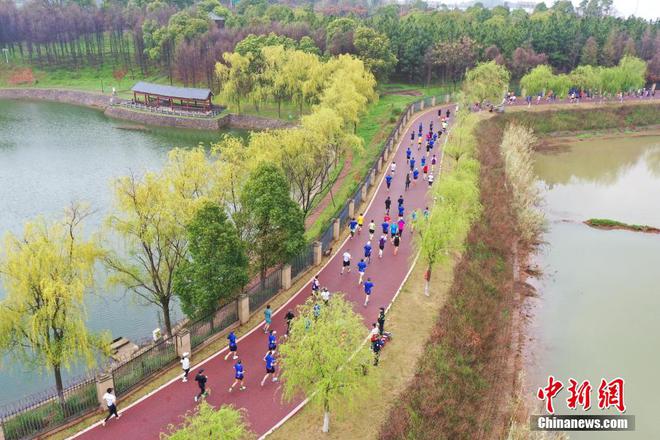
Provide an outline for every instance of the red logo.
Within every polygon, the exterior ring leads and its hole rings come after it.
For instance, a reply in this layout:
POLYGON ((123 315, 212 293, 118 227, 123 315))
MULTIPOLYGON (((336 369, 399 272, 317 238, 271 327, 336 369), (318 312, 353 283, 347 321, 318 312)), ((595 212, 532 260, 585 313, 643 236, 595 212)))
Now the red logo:
MULTIPOLYGON (((624 398, 624 379, 618 377, 608 382, 603 377, 598 388, 598 408, 603 410, 613 407, 622 413, 626 410, 624 398)), ((570 377, 567 390, 569 395, 566 400, 568 408, 574 410, 580 407, 585 411, 591 409, 591 393, 593 388, 588 379, 580 382, 570 377)), ((538 389, 537 394, 537 398, 545 402, 546 411, 550 414, 554 414, 554 407, 553 400, 560 392, 564 388, 564 384, 553 376, 549 376, 547 386, 538 389)))

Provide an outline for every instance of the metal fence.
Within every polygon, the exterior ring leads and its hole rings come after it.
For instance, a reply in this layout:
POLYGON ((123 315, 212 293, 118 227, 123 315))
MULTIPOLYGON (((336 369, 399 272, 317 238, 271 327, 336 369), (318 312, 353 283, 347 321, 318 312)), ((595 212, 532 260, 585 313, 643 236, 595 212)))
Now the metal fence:
POLYGON ((214 313, 204 318, 189 324, 188 329, 190 332, 191 344, 191 348, 195 348, 200 345, 210 337, 224 330, 238 321, 238 310, 236 301, 232 301, 231 303, 227 304, 214 313))
POLYGON ((86 380, 65 389, 61 394, 56 392, 47 398, 43 398, 38 401, 31 402, 27 399, 20 403, 8 406, 3 408, 1 422, 5 440, 18 440, 34 438, 41 433, 52 429, 80 416, 95 410, 98 406, 95 378, 87 378, 86 380))
POLYGON ((282 270, 279 268, 267 275, 248 291, 250 310, 256 310, 264 304, 280 290, 282 283, 282 270))
POLYGON ((292 279, 309 267, 313 265, 313 245, 314 244, 310 243, 297 255, 290 261, 291 269, 291 275, 292 279))
POLYGON ((319 239, 321 243, 321 247, 323 252, 324 252, 331 247, 330 246, 333 241, 333 223, 331 222, 319 239))
POLYGON ((174 337, 169 337, 144 350, 136 356, 112 370, 115 392, 118 397, 125 394, 132 389, 148 379, 151 375, 165 368, 177 358, 174 337))
MULTIPOLYGON (((0 427, 3 431, 6 440, 20 440, 34 437, 43 432, 50 430, 97 408, 96 384, 94 378, 88 378, 66 389, 60 398, 56 395, 42 396, 38 399, 32 399, 32 403, 17 404, 0 409, 0 427)), ((117 396, 122 396, 149 378, 155 373, 169 366, 177 358, 174 338, 168 338, 139 352, 136 356, 112 370, 114 385, 117 396)), ((220 332, 238 321, 237 303, 232 302, 208 317, 188 324, 193 348, 198 346, 211 336, 220 332)), ((264 280, 253 286, 248 291, 250 309, 255 310, 262 306, 280 290, 282 281, 282 272, 279 268, 267 275, 264 280)), ((400 135, 406 135, 402 131, 412 114, 421 110, 421 100, 409 105, 399 116, 397 123, 384 144, 382 152, 383 166, 386 166, 387 147, 396 145, 395 133, 398 129, 400 135)), ((313 265, 313 244, 310 244, 291 260, 291 276, 294 277, 313 265)), ((357 189, 353 197, 357 213, 362 202, 362 184, 368 188, 375 183, 370 180, 371 171, 377 167, 377 162, 380 157, 377 156, 364 181, 357 189)), ((331 222, 319 238, 324 253, 330 248, 333 241, 333 226, 331 222)), ((348 200, 338 215, 341 227, 345 227, 348 221, 348 200)), ((451 100, 452 95, 436 96, 436 104, 445 104, 451 100)), ((432 106, 432 98, 425 98, 424 107, 432 106)))

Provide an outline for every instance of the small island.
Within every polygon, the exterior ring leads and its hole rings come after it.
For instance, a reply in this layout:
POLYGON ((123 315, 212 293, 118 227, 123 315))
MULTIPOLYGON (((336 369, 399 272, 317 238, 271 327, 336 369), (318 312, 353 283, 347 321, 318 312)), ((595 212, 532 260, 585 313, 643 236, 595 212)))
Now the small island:
POLYGON ((637 232, 654 233, 660 233, 660 229, 652 226, 644 225, 628 224, 621 222, 613 220, 607 219, 590 219, 583 222, 587 225, 594 228, 610 230, 615 229, 619 229, 633 231, 637 232))

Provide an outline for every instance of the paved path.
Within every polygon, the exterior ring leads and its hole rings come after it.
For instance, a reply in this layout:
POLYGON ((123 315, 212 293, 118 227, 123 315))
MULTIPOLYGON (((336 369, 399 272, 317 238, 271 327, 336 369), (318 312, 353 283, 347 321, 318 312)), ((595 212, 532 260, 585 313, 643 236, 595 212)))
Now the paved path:
MULTIPOLYGON (((403 283, 411 267, 414 255, 409 224, 405 228, 398 255, 393 255, 393 246, 390 241, 386 246, 383 259, 379 261, 377 240, 380 236, 384 212, 384 202, 388 194, 392 200, 392 217, 396 218, 397 198, 403 194, 405 201, 406 217, 415 209, 424 210, 428 183, 421 179, 405 193, 404 186, 406 167, 405 151, 410 142, 410 132, 422 122, 426 133, 432 119, 436 132, 440 126, 437 116, 437 107, 415 116, 402 136, 393 158, 398 166, 389 193, 382 179, 365 214, 365 229, 361 234, 337 247, 337 252, 319 271, 321 285, 328 287, 331 292, 342 291, 354 304, 354 309, 364 317, 365 324, 371 327, 371 323, 376 321, 379 307, 388 305, 403 283), (363 255, 363 247, 368 238, 367 225, 372 218, 378 226, 372 244, 375 256, 366 271, 366 276, 371 277, 375 285, 368 307, 363 307, 364 297, 362 286, 358 286, 358 275, 355 266, 351 272, 340 276, 342 254, 347 250, 352 253, 354 266, 363 255)), ((259 384, 265 372, 265 366, 262 359, 267 350, 267 337, 258 327, 243 337, 238 342, 239 353, 245 367, 247 390, 227 392, 233 378, 233 360, 224 360, 225 348, 202 364, 208 379, 207 386, 210 390, 209 403, 215 406, 229 403, 239 408, 246 408, 251 429, 259 435, 267 432, 302 402, 302 397, 290 403, 282 403, 280 384, 268 382, 262 389, 259 384)), ((119 407, 122 416, 119 420, 111 419, 105 428, 98 424, 75 436, 83 439, 106 440, 128 439, 132 440, 159 439, 159 434, 170 424, 181 423, 181 416, 196 406, 193 397, 197 392, 197 385, 192 379, 186 383, 175 380, 128 408, 119 407)), ((311 290, 308 282, 293 298, 273 315, 273 327, 280 336, 285 332, 284 314, 306 300, 311 290)), ((412 150, 418 165, 422 152, 417 152, 416 145, 412 150)), ((199 365, 194 365, 191 371, 191 377, 199 370, 199 365)), ((437 146, 434 150, 440 160, 437 146)))

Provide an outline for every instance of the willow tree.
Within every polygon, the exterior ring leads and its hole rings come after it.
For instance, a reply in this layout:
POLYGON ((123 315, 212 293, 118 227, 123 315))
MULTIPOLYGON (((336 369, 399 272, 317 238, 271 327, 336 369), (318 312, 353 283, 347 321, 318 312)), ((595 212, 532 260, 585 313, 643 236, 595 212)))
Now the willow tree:
POLYGON ((541 65, 537 66, 521 78, 520 83, 521 87, 525 90, 527 95, 542 95, 552 88, 555 75, 553 74, 552 69, 549 65, 541 65))
POLYGON ((480 103, 485 101, 496 102, 502 99, 508 87, 510 78, 510 74, 506 68, 498 64, 494 61, 484 63, 480 63, 474 68, 469 70, 466 74, 462 89, 469 103, 477 102, 480 103))
POLYGON ((167 335, 172 333, 170 311, 173 294, 173 275, 189 254, 186 227, 210 193, 211 169, 202 148, 188 151, 176 149, 171 151, 163 171, 159 173, 148 172, 142 178, 132 175, 120 178, 115 183, 115 211, 107 220, 108 226, 124 240, 125 253, 109 253, 104 260, 112 273, 111 283, 122 285, 147 303, 157 305, 161 310, 167 335))
POLYGON ((281 377, 283 381, 283 395, 286 400, 292 400, 302 393, 316 406, 322 408, 324 415, 322 432, 329 432, 330 414, 333 409, 350 408, 362 390, 371 383, 371 377, 368 373, 371 363, 371 355, 368 348, 363 345, 367 330, 363 323, 363 318, 354 311, 351 303, 344 299, 343 294, 334 294, 328 303, 321 306, 320 314, 315 318, 312 298, 300 307, 298 315, 292 322, 287 343, 280 348, 281 377))
POLYGON ((40 369, 50 369, 53 373, 58 394, 63 398, 62 370, 70 367, 75 361, 84 360, 91 367, 95 362, 95 353, 108 353, 109 339, 106 334, 95 334, 88 331, 86 324, 85 294, 94 284, 94 266, 103 253, 95 240, 82 238, 81 224, 87 215, 86 211, 75 205, 66 211, 65 217, 60 221, 49 223, 42 219, 27 222, 21 235, 7 234, 3 253, 0 257, 0 276, 7 295, 0 303, 0 352, 13 354, 13 360, 20 363, 21 368, 40 369))
POLYGON ((181 425, 168 425, 168 433, 160 433, 160 440, 184 440, 207 439, 240 440, 248 440, 256 437, 249 429, 246 420, 246 415, 244 411, 236 409, 229 405, 223 405, 217 410, 206 401, 202 401, 195 411, 190 411, 184 416, 184 420, 181 425))
POLYGON ((215 73, 222 87, 222 95, 224 99, 231 103, 236 104, 237 112, 241 113, 241 104, 252 94, 256 79, 254 73, 250 71, 251 54, 243 55, 236 53, 224 53, 223 58, 225 64, 216 62, 215 73))

